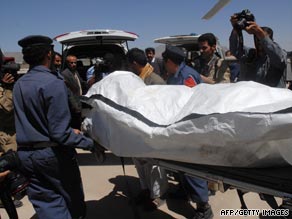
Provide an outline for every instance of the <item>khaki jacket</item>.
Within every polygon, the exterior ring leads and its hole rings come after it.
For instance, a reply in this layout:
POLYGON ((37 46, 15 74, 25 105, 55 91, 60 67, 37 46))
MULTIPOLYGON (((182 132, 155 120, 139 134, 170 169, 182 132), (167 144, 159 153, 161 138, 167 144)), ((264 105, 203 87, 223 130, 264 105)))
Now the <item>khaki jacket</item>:
POLYGON ((1 152, 6 151, 10 148, 14 150, 16 149, 15 131, 14 116, 14 111, 12 95, 12 90, 8 89, 4 89, 4 88, 0 86, 0 148, 1 152))

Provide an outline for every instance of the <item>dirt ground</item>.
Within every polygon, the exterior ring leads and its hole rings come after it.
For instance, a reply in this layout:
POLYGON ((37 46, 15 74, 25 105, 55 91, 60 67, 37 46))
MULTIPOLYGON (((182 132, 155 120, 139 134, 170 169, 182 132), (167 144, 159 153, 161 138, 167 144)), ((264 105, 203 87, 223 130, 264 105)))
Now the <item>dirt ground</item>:
MULTIPOLYGON (((125 164, 126 176, 124 176, 120 159, 112 154, 107 152, 107 161, 102 164, 98 164, 91 153, 88 152, 78 151, 78 159, 80 164, 80 168, 84 185, 85 195, 88 213, 86 219, 115 219, 119 218, 124 219, 177 219, 190 218, 193 214, 193 204, 186 201, 180 200, 167 199, 165 203, 155 211, 151 212, 146 212, 140 207, 133 208, 129 203, 130 198, 139 193, 139 182, 135 168, 132 163, 131 159, 125 159, 125 164)), ((220 216, 220 210, 225 209, 240 209, 240 202, 235 190, 229 190, 225 193, 217 192, 215 196, 210 196, 210 201, 214 214, 214 219, 234 218, 239 219, 243 218, 247 219, 258 218, 257 216, 247 216, 249 217, 240 216, 234 217, 220 216)), ((254 193, 247 193, 245 196, 246 203, 249 209, 269 209, 269 206, 254 193)), ((22 200, 24 205, 17 210, 20 219, 37 219, 34 209, 26 197, 22 200)), ((4 209, 1 208, 0 213, 2 219, 9 219, 4 209)))

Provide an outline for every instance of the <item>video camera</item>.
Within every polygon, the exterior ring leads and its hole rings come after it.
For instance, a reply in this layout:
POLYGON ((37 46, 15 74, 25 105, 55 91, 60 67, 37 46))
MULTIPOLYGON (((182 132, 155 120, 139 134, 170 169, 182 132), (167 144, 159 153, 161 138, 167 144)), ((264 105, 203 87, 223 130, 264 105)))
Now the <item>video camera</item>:
POLYGON ((98 59, 97 61, 96 59, 95 68, 94 74, 95 76, 95 82, 99 81, 103 78, 102 74, 104 73, 108 73, 110 71, 110 67, 111 63, 103 59, 98 59))
POLYGON ((250 25, 246 22, 253 21, 255 21, 255 16, 247 9, 246 9, 241 12, 233 14, 236 16, 237 20, 237 22, 235 26, 237 29, 242 30, 246 28, 246 27, 250 25))
POLYGON ((1 74, 9 73, 9 74, 13 75, 14 78, 17 78, 18 76, 17 72, 20 70, 20 65, 16 63, 15 62, 13 57, 4 57, 3 63, 0 70, 1 74))
POLYGON ((14 199, 18 200, 22 199, 25 195, 26 193, 26 189, 29 183, 29 181, 19 172, 20 162, 20 161, 17 154, 18 153, 11 150, 10 150, 0 156, 0 172, 5 172, 3 171, 9 170, 11 171, 6 177, 0 184, 0 198, 5 209, 10 219, 18 219, 18 217, 16 209, 13 202, 12 197, 14 197, 14 199))
POLYGON ((18 76, 16 72, 20 70, 20 65, 16 63, 15 62, 15 58, 13 57, 5 57, 0 49, 0 75, 2 78, 5 73, 11 73, 16 80, 18 76))

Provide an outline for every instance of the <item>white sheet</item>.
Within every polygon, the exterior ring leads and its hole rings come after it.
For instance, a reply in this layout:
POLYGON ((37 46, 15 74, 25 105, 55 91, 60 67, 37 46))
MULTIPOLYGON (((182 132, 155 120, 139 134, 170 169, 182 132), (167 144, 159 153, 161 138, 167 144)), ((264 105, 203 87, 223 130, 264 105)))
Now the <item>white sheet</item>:
POLYGON ((275 166, 292 164, 292 109, 282 113, 278 112, 292 107, 292 92, 286 89, 268 87, 254 82, 241 82, 234 84, 219 84, 213 85, 201 84, 193 88, 176 85, 160 85, 146 86, 140 78, 129 72, 120 71, 113 73, 91 87, 86 96, 91 98, 86 102, 94 107, 90 110, 84 110, 85 119, 83 123, 83 129, 93 138, 118 156, 131 157, 146 157, 167 159, 185 162, 223 166, 252 167, 275 166), (98 94, 97 99, 90 96, 98 94))

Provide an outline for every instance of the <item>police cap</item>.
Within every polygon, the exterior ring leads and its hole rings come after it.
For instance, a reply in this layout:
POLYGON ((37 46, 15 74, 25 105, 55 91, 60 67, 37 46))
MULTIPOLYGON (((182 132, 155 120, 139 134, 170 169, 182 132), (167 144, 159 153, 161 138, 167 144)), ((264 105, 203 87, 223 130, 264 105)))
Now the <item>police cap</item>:
POLYGON ((35 46, 49 46, 51 45, 53 41, 49 37, 40 35, 30 35, 18 41, 19 46, 22 46, 20 47, 25 48, 35 46))
POLYGON ((165 50, 162 55, 164 59, 169 59, 175 62, 176 63, 180 63, 184 60, 186 56, 184 52, 181 48, 173 46, 167 45, 165 50))

